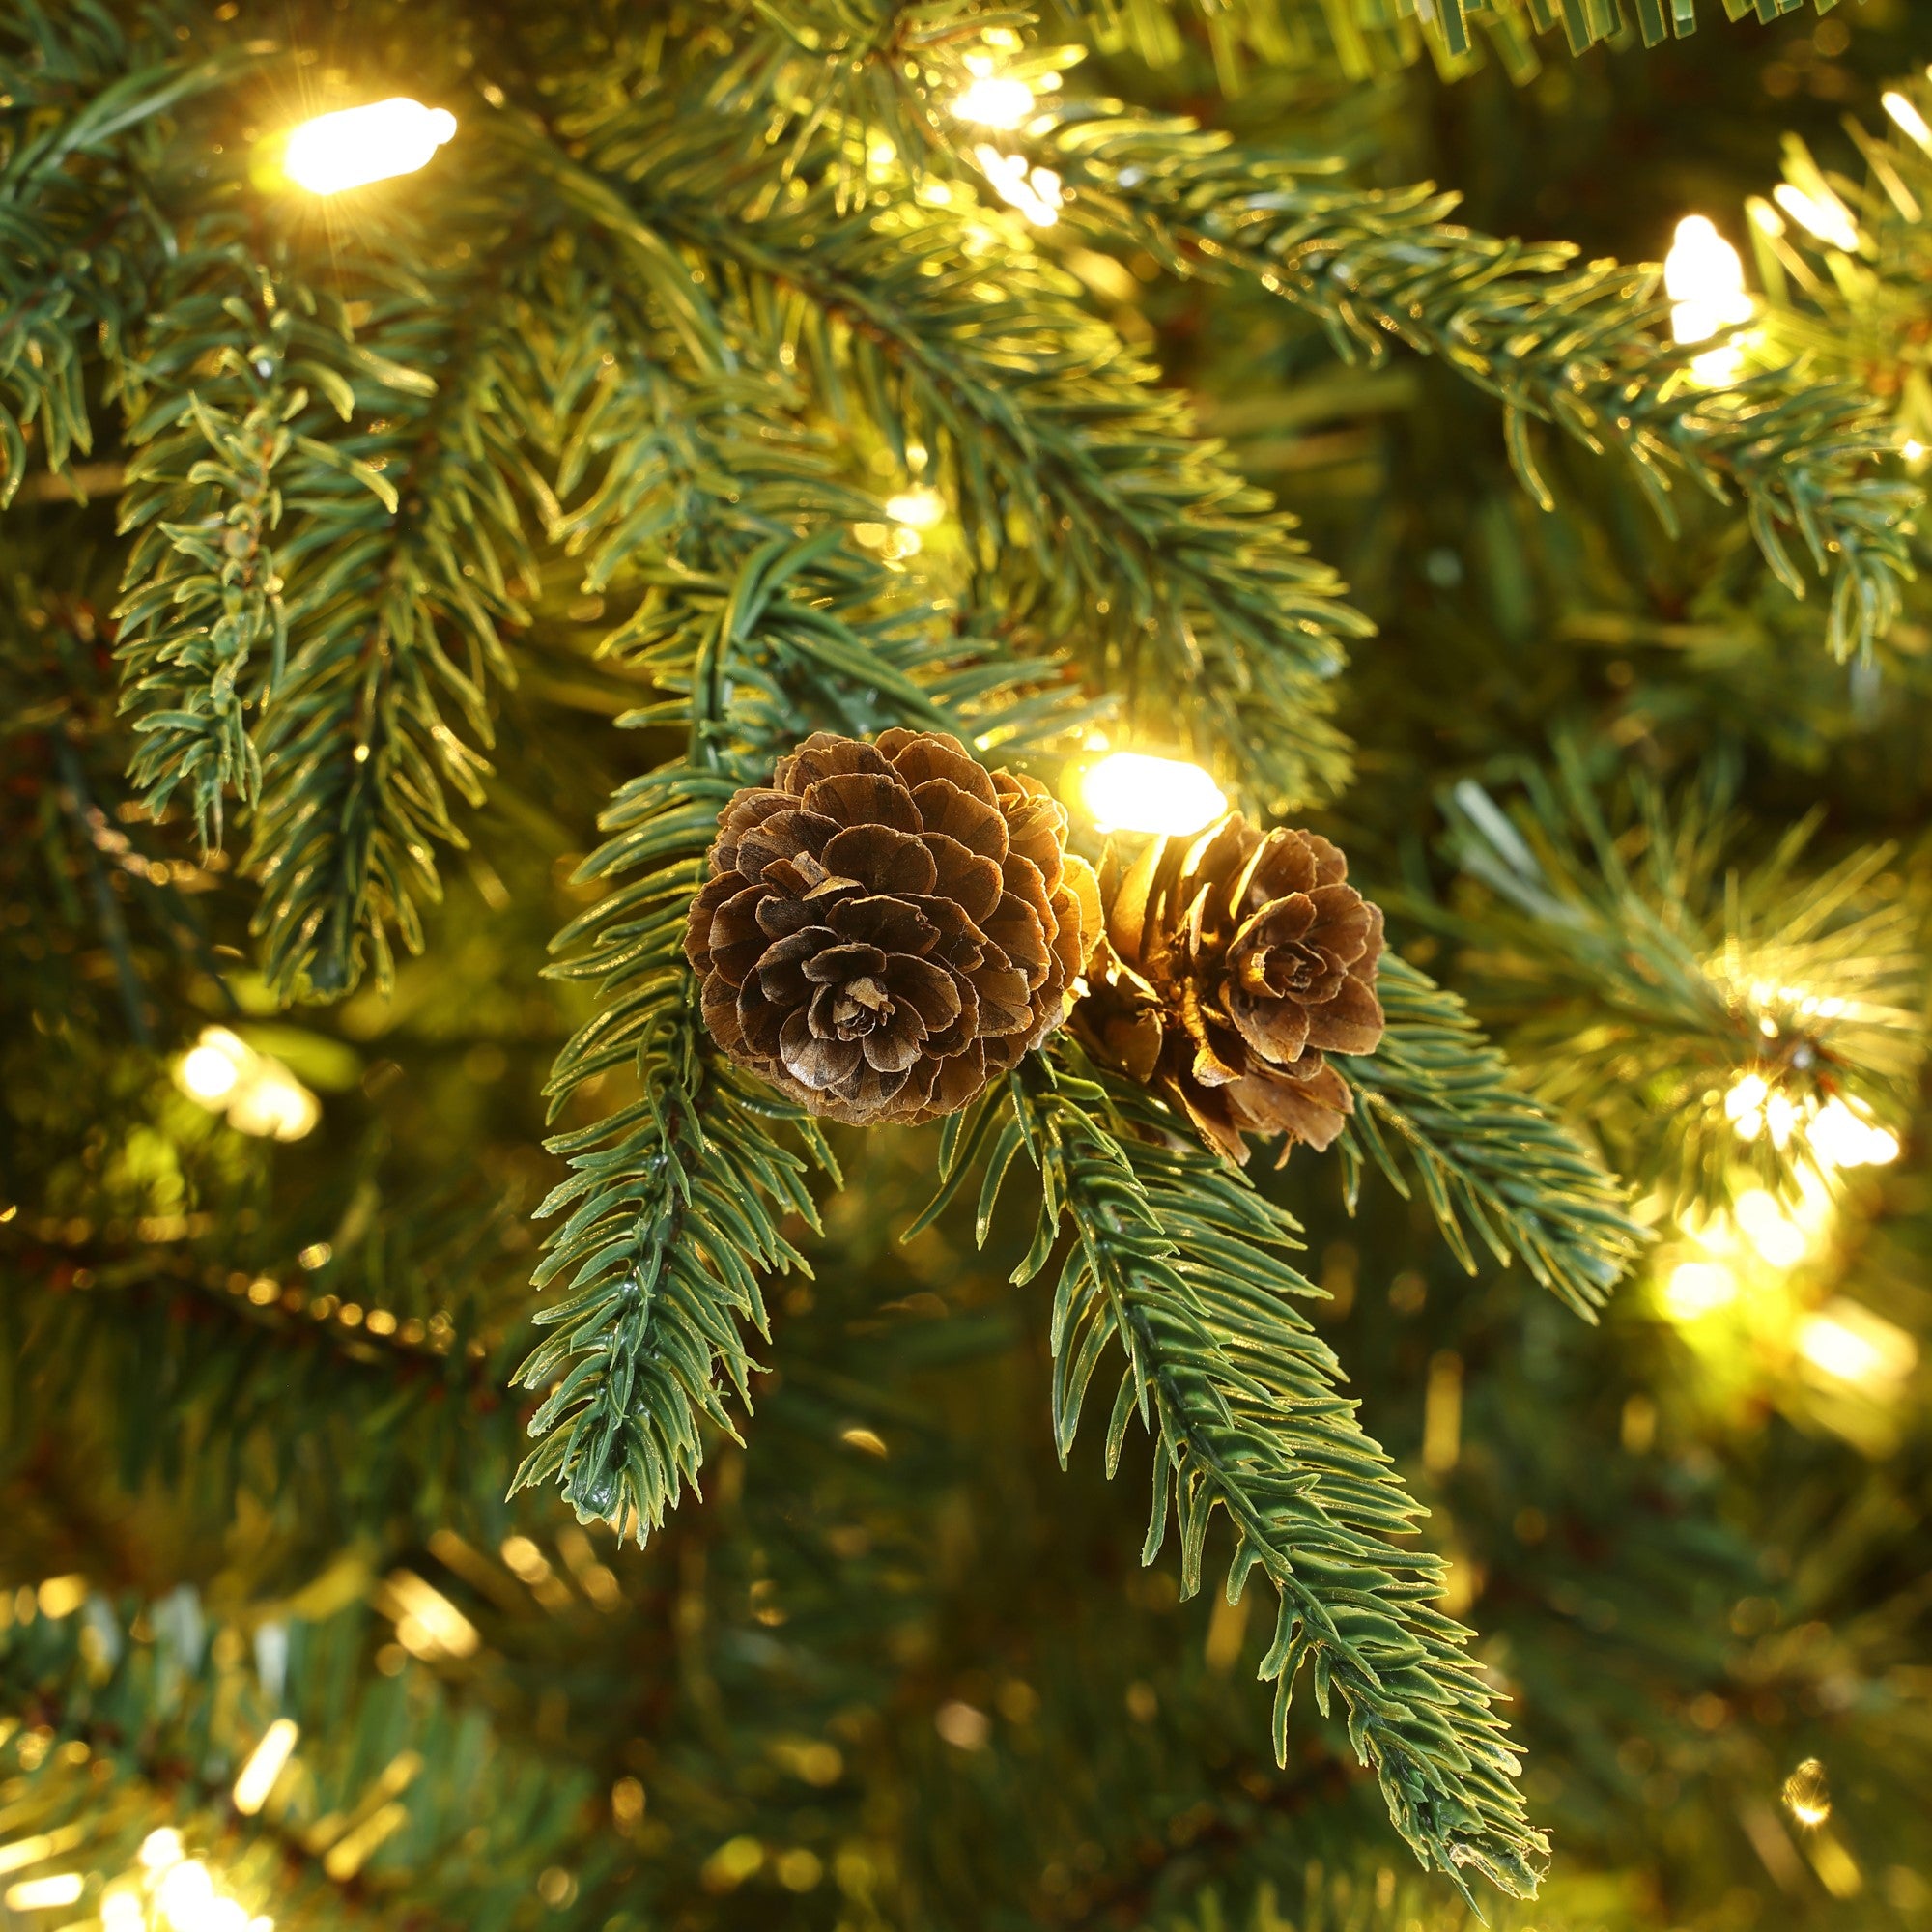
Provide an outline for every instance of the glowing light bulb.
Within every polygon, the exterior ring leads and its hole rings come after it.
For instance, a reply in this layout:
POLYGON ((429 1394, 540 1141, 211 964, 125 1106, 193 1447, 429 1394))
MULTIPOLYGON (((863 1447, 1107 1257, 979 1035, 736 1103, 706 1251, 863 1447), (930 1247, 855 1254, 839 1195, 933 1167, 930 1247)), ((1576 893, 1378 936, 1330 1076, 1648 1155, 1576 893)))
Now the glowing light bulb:
POLYGON ((1774 188, 1774 198, 1783 210, 1819 241, 1847 253, 1857 251, 1861 240, 1858 229, 1841 202, 1828 191, 1811 196, 1787 182, 1774 188))
POLYGON ((177 1082, 188 1095, 213 1111, 221 1110, 256 1059, 252 1049, 225 1027, 204 1027, 195 1046, 183 1056, 176 1068, 177 1082))
POLYGON ((1748 1141, 1757 1138, 1764 1128, 1763 1108, 1771 1091, 1766 1081, 1758 1074, 1746 1074, 1735 1082, 1724 1097, 1724 1112, 1738 1138, 1748 1141))
POLYGON ((146 1914, 138 1896, 130 1890, 118 1890, 107 1893, 102 1899, 100 1915, 103 1932, 145 1932, 146 1914))
POLYGON ((325 196, 420 170, 456 132, 456 118, 445 109, 431 109, 411 99, 401 97, 324 115, 300 125, 290 134, 283 165, 289 179, 314 194, 325 196))
POLYGON ((172 1932, 213 1932, 210 1921, 215 1902, 214 1885, 206 1865, 196 1859, 173 1864, 161 1879, 156 1889, 156 1903, 172 1932))
POLYGON ((1798 1350, 1806 1362, 1829 1378, 1868 1393, 1887 1393, 1904 1382, 1918 1363, 1918 1346, 1909 1333, 1861 1304, 1839 1296, 1819 1313, 1808 1318, 1798 1332, 1798 1350))
MULTIPOLYGON (((955 118, 1003 131, 1019 128, 1033 112, 1036 99, 1033 90, 1024 81, 1009 76, 998 76, 989 71, 978 74, 953 102, 952 111, 955 118)), ((978 57, 970 57, 969 68, 978 64, 978 57)))
POLYGON ((150 1872, 161 1872, 180 1862, 185 1855, 184 1843, 179 1832, 172 1828, 160 1828, 149 1833, 140 1847, 139 1858, 141 1864, 150 1872))
POLYGON ((1678 1321, 1692 1321, 1735 1301, 1738 1292, 1737 1280, 1730 1268, 1718 1262, 1687 1261, 1676 1265, 1664 1286, 1663 1298, 1667 1313, 1678 1321))
POLYGON ((1802 1760, 1784 1781, 1781 1794, 1784 1803, 1799 1824, 1814 1828, 1825 1823, 1831 1814, 1832 1803, 1824 1767, 1816 1757, 1802 1760))
POLYGON ((1007 156, 986 142, 975 147, 975 158, 1001 198, 1020 212, 1031 224, 1043 227, 1056 224, 1063 196, 1061 177, 1050 169, 1030 166, 1023 156, 1007 156))
POLYGON ((1905 96, 1895 91, 1883 94, 1882 103, 1889 116, 1904 134, 1928 155, 1932 155, 1932 128, 1917 106, 1905 96))
POLYGON ((228 1107, 228 1124, 244 1133, 290 1143, 305 1137, 320 1121, 321 1108, 318 1098, 276 1061, 262 1060, 254 1075, 236 1094, 228 1107))
POLYGON ((936 491, 924 486, 919 486, 892 497, 885 505, 887 515, 895 523, 922 530, 930 528, 944 519, 947 509, 946 499, 936 491))
POLYGON ((1189 762, 1128 752, 1116 752, 1087 770, 1081 783, 1082 801, 1099 830, 1182 836, 1196 832, 1227 811, 1227 799, 1207 771, 1189 762))
MULTIPOLYGON (((1674 341, 1684 346, 1707 341, 1721 331, 1749 320, 1753 305, 1745 286, 1744 266, 1738 251, 1705 215, 1691 214, 1679 222, 1664 269, 1666 294, 1672 298, 1672 329, 1674 341)), ((1722 386, 1734 381, 1743 363, 1743 350, 1735 343, 1726 343, 1692 359, 1691 374, 1704 386, 1722 386)))
POLYGON ((1841 1097, 1834 1096, 1824 1105, 1808 1124, 1805 1137, 1814 1160, 1821 1166, 1838 1169, 1889 1164, 1897 1159, 1901 1145, 1896 1134, 1871 1122, 1841 1097))
POLYGON ((289 1719, 279 1719, 270 1724, 239 1774, 233 1788, 233 1801, 237 1809, 244 1815, 252 1815, 261 1809, 287 1763, 299 1735, 298 1725, 289 1719))
POLYGON ((78 1873, 62 1873, 17 1883, 8 1889, 3 1898, 9 1911, 25 1911, 72 1905, 80 1897, 84 1889, 84 1881, 78 1873))

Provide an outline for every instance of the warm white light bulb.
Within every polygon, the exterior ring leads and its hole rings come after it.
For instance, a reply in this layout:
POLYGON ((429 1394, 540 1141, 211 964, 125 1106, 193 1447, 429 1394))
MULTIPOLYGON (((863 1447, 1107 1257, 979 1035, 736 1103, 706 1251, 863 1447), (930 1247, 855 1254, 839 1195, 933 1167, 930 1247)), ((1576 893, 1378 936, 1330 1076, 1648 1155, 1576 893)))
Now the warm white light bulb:
POLYGON ((213 1880, 206 1865, 196 1859, 173 1864, 159 1882, 156 1895, 161 1915, 173 1932, 210 1932, 209 1921, 216 1900, 213 1880))
POLYGON ((1227 800, 1207 770, 1188 762, 1129 752, 1115 752, 1086 771, 1081 785, 1082 801, 1099 830, 1184 836, 1199 831, 1227 810, 1227 800))
POLYGON ((1889 116, 1899 128, 1923 151, 1932 155, 1932 129, 1919 110, 1905 95, 1890 90, 1883 95, 1882 103, 1889 116))
POLYGON ((1806 1127, 1806 1141, 1814 1160, 1822 1167, 1842 1169, 1869 1165, 1886 1165, 1896 1159, 1901 1147, 1897 1136, 1889 1130, 1875 1124, 1841 1097, 1833 1095, 1819 1111, 1806 1127))
POLYGON ((454 115, 402 97, 327 114, 299 125, 290 135, 284 160, 284 171, 298 185, 323 196, 420 170, 457 130, 454 115))
POLYGON ((275 1060, 262 1060, 252 1078, 241 1087, 228 1105, 228 1123, 241 1132, 290 1142, 305 1137, 320 1121, 321 1108, 317 1097, 275 1060))
POLYGON ((213 1111, 222 1107, 257 1059, 252 1050, 227 1028, 204 1027, 195 1046, 183 1056, 176 1068, 178 1084, 193 1098, 213 1111))
POLYGON ((103 1932, 145 1932, 146 1914, 138 1896, 131 1890, 109 1891, 101 1901, 100 1917, 103 1932))
POLYGON ((4 1902, 9 1911, 16 1912, 69 1906, 78 1900, 84 1889, 84 1881, 78 1873, 64 1873, 19 1882, 8 1889, 4 1895, 4 1902))
POLYGON ((1739 1288, 1731 1269, 1719 1262, 1687 1261, 1674 1267, 1665 1285, 1663 1296, 1667 1312, 1678 1321, 1693 1321, 1734 1301, 1739 1288))
POLYGON ((1804 1321, 1798 1335, 1799 1353, 1813 1367, 1833 1379, 1871 1393, 1882 1393, 1902 1383, 1918 1364, 1918 1345, 1909 1333, 1860 1303, 1839 1296, 1804 1321))
POLYGON ((1860 234, 1844 205, 1828 191, 1815 195, 1808 194, 1788 183, 1781 183, 1774 190, 1774 198, 1784 211, 1818 240, 1846 253, 1856 252, 1860 245, 1860 234))
POLYGON ((233 1801, 238 1811, 247 1816, 259 1812, 285 1767, 298 1738, 298 1726, 289 1719, 278 1719, 269 1726, 238 1776, 233 1790, 233 1801))
POLYGON ((172 1828, 159 1828, 150 1833, 140 1847, 139 1858, 141 1864, 151 1872, 160 1872, 180 1862, 185 1855, 184 1844, 180 1833, 172 1828))
POLYGON ((928 529, 943 520, 947 509, 946 500, 939 493, 925 486, 918 486, 911 490, 895 495, 885 503, 886 515, 895 523, 916 529, 928 529))
POLYGON ((1009 130, 1020 127, 1034 111, 1035 93, 1024 81, 1009 76, 985 74, 976 77, 954 101, 952 110, 955 118, 1001 130, 1009 130))
MULTIPOLYGON (((1705 215, 1691 214, 1679 221, 1664 267, 1665 289, 1673 303, 1671 314, 1673 339, 1682 346, 1703 342, 1750 319, 1753 305, 1745 286, 1744 266, 1738 251, 1705 215)), ((1692 359, 1692 376, 1703 387, 1721 387, 1735 381, 1743 365, 1743 350, 1734 343, 1726 343, 1692 359)))

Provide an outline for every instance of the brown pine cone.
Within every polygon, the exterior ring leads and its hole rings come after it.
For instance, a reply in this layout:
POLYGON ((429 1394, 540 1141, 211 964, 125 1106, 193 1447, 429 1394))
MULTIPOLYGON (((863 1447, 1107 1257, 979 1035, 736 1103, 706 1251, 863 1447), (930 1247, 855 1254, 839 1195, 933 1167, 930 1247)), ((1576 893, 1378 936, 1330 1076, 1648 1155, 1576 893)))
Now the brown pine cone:
POLYGON ((1347 883, 1347 859, 1331 842, 1312 833, 1283 828, 1262 834, 1236 812, 1194 839, 1153 840, 1108 897, 1107 947, 1089 966, 1090 996, 1078 1009, 1081 1030, 1105 1058, 1171 1095, 1210 1142, 1238 1163, 1247 1160, 1246 1132, 1327 1148, 1353 1106, 1350 1089, 1324 1059, 1324 1051, 1366 1055, 1378 1044, 1384 1020, 1374 987, 1382 943, 1382 913, 1347 883))
POLYGON ((1066 812, 1037 781, 984 769, 953 736, 890 728, 873 743, 819 732, 778 762, 772 786, 739 790, 723 810, 707 881, 691 906, 684 950, 700 980, 703 1016, 724 1052, 815 1114, 852 1122, 920 1122, 960 1109, 1064 1021, 1072 984, 1100 935, 1100 899, 1092 867, 1065 850, 1066 812))

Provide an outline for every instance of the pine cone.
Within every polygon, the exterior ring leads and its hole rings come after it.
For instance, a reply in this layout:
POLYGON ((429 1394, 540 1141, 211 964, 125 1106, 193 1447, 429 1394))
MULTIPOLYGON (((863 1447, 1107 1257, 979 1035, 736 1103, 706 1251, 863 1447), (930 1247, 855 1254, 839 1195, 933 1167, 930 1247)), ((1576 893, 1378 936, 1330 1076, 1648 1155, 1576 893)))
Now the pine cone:
POLYGON ((1347 859, 1330 840, 1291 828, 1262 833, 1236 813, 1192 840, 1153 840, 1108 897, 1107 946, 1089 967, 1090 996, 1079 1008, 1082 1032, 1104 1057, 1173 1097, 1208 1139, 1236 1162, 1246 1161, 1245 1132, 1325 1148, 1335 1139, 1353 1104, 1350 1089, 1324 1059, 1324 1051, 1369 1054, 1381 1038, 1383 1015, 1374 988, 1382 944, 1382 913, 1347 883, 1347 859))
POLYGON ((772 786, 739 790, 723 810, 706 882, 690 910, 684 951, 701 980, 702 1013, 723 1050, 814 1114, 853 1122, 918 1122, 959 1110, 1064 1021, 1072 984, 1100 935, 1100 899, 1092 867, 1065 850, 1066 812, 1037 781, 983 769, 954 737, 892 728, 871 743, 818 732, 778 763, 772 786))

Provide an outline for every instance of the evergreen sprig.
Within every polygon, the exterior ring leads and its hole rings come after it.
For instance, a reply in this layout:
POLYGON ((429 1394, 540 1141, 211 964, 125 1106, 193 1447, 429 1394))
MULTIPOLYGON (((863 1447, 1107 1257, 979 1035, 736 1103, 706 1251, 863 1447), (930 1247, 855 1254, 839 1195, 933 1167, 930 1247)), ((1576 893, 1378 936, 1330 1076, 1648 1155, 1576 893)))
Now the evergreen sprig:
POLYGON ((169 255, 165 224, 155 215, 154 180, 165 142, 159 126, 172 109, 233 79, 253 58, 242 48, 186 57, 154 19, 129 32, 100 0, 75 0, 70 9, 18 8, 0 27, 0 508, 14 498, 37 454, 47 469, 74 484, 73 458, 93 451, 96 432, 86 378, 91 364, 121 370, 128 333, 145 313, 151 284, 169 255))
POLYGON ((1478 1269, 1464 1219, 1490 1253, 1506 1265, 1513 1255, 1577 1314, 1591 1321, 1641 1247, 1642 1232, 1627 1217, 1615 1179, 1551 1110, 1521 1090, 1506 1058, 1489 1043, 1460 1000, 1395 953, 1384 953, 1377 985, 1387 1022, 1381 1042, 1371 1056, 1338 1056, 1333 1063, 1355 1093, 1356 1110, 1338 1144, 1353 1206, 1365 1154, 1406 1199, 1410 1192, 1406 1170, 1412 1170, 1450 1247, 1469 1273, 1478 1269))
POLYGON ((223 1895, 302 1932, 404 1911, 410 1923, 504 1931, 521 1922, 539 1875, 567 1846, 579 1882, 561 1928, 605 1916, 616 1848, 585 1845, 578 1829, 590 1779, 578 1766, 527 1750, 414 1660, 388 1675, 366 1673, 368 1647, 384 1628, 363 1604, 374 1578, 349 1554, 293 1601, 214 1609, 186 1584, 152 1604, 89 1592, 82 1603, 0 1634, 0 1747, 14 1744, 8 1786, 14 1882, 84 1864, 111 1881, 138 1885, 148 1834, 165 1827, 180 1833, 182 1854, 213 1864, 223 1895), (276 1718, 297 1723, 296 1756, 253 1812, 240 1811, 230 1791, 237 1773, 276 1718), (47 1748, 19 1750, 20 1713, 44 1736, 47 1748))
POLYGON ((1896 446, 1887 412, 1860 384, 1815 375, 1799 360, 1714 389, 1690 379, 1689 352, 1672 343, 1657 268, 1577 260, 1573 245, 1491 237, 1450 222, 1458 198, 1428 185, 1372 191, 1322 179, 1324 164, 1257 153, 1179 119, 1123 114, 1114 102, 1068 101, 1038 123, 1037 148, 1076 189, 1068 216, 1104 238, 1149 248, 1172 272, 1244 276, 1320 321, 1342 356, 1381 361, 1391 339, 1440 360, 1503 402, 1509 455, 1522 482, 1545 510, 1555 506, 1531 446, 1530 422, 1550 424, 1593 453, 1620 453, 1668 531, 1679 526, 1671 491, 1686 484, 1720 503, 1741 501, 1765 560, 1795 598, 1807 593, 1797 551, 1832 586, 1828 639, 1837 659, 1868 651, 1897 616, 1900 583, 1915 574, 1907 537, 1920 492, 1881 466, 1896 446))
POLYGON ((1274 804, 1340 783, 1347 760, 1322 686, 1343 667, 1342 640, 1372 628, 1342 601, 1340 581, 1307 556, 1288 519, 1199 436, 1185 404, 1080 304, 1077 286, 1037 252, 1005 211, 963 203, 887 214, 842 207, 837 170, 773 172, 718 195, 737 141, 735 121, 686 111, 649 94, 569 124, 586 152, 582 164, 518 135, 574 206, 614 236, 639 224, 669 234, 725 270, 718 300, 765 350, 768 364, 798 370, 833 421, 867 420, 906 474, 920 449, 959 515, 982 593, 1019 641, 1067 652, 1162 738, 1193 733, 1233 782, 1274 804))
POLYGON ((1396 1546, 1421 1514, 1337 1390, 1340 1366, 1291 1299, 1319 1293, 1283 1256, 1297 1246, 1295 1224, 1187 1135, 1147 1093, 1112 1076, 1090 1079, 1076 1049, 1064 1045, 1015 1074, 1006 1096, 949 1138, 946 1181, 955 1186, 973 1156, 986 1151, 981 1229, 1019 1152, 1037 1168, 1043 1196, 1034 1242, 1015 1278, 1030 1279, 1048 1267, 1064 1226, 1072 1237, 1057 1277, 1053 1317, 1055 1436, 1064 1460, 1070 1451, 1090 1386, 1113 1346, 1123 1359, 1105 1441, 1111 1475, 1135 1414, 1154 1437, 1153 1508, 1142 1560, 1154 1560, 1172 1516, 1179 1539, 1182 1594, 1199 1590, 1211 1516, 1225 1510, 1234 1537, 1226 1592, 1235 1603, 1258 1567, 1278 1595, 1275 1634, 1259 1674, 1274 1684, 1275 1753, 1287 1763, 1290 1696, 1306 1664, 1319 1710, 1339 1695, 1355 1752, 1377 1774, 1392 1821, 1423 1863, 1445 1871, 1465 1893, 1470 1871, 1520 1896, 1534 1891, 1548 1845, 1527 1823, 1514 1779, 1520 1768, 1487 1686, 1465 1649, 1469 1634, 1435 1608, 1445 1576, 1438 1557, 1396 1546))
MULTIPOLYGON (((1238 92, 1246 61, 1319 71, 1326 66, 1350 81, 1362 81, 1432 58, 1451 77, 1466 73, 1487 43, 1516 82, 1532 80, 1541 67, 1536 38, 1561 31, 1568 52, 1578 56, 1628 32, 1627 9, 1617 0, 1242 0, 1211 6, 1201 0, 1184 9, 1175 0, 1078 0, 1071 12, 1102 46, 1123 48, 1159 67, 1183 58, 1192 26, 1207 36, 1224 90, 1238 92)), ((1636 26, 1646 48, 1694 33, 1701 14, 1696 0, 1632 0, 1636 26)), ((1807 0, 1721 0, 1724 18, 1767 23, 1804 9, 1807 0)), ((1821 14, 1837 0, 1811 0, 1821 14)))
POLYGON ((867 736, 896 722, 1015 745, 1065 728, 1083 715, 1073 693, 1045 667, 1010 660, 992 641, 956 636, 950 612, 922 602, 904 579, 849 545, 844 519, 868 501, 842 480, 836 450, 787 425, 734 375, 685 384, 634 355, 618 360, 594 327, 554 348, 558 395, 588 395, 559 474, 585 494, 560 520, 569 545, 590 556, 588 582, 606 585, 621 564, 642 595, 605 646, 665 694, 624 723, 680 730, 686 754, 641 775, 619 790, 581 878, 610 882, 608 895, 558 937, 557 976, 596 985, 599 1010, 559 1055, 551 1087, 558 1110, 591 1083, 633 1074, 638 1093, 595 1123, 550 1143, 574 1169, 541 1210, 570 1216, 551 1237, 537 1285, 561 1284, 568 1295, 537 1318, 559 1330, 519 1371, 523 1385, 546 1392, 529 1427, 542 1439, 518 1474, 519 1487, 556 1478, 582 1515, 619 1520, 641 1537, 660 1524, 703 1459, 700 1419, 730 1431, 724 1387, 749 1406, 750 1360, 741 1326, 766 1329, 759 1275, 805 1265, 780 1225, 791 1213, 816 1224, 808 1173, 837 1171, 816 1128, 712 1050, 681 945, 720 808, 739 786, 768 781, 774 759, 815 727, 867 736))
POLYGON ((1550 1102, 1594 1120, 1637 1179, 1662 1178, 1690 1193, 1716 1199, 1731 1164, 1747 1158, 1783 1184, 1807 1154, 1801 1116, 1835 1097, 1847 1097, 1880 1118, 1901 1116, 1928 1046, 1922 1006, 1923 951, 1916 914, 1889 875, 1898 856, 1887 845, 1850 852, 1809 874, 1800 865, 1819 827, 1816 814, 1800 822, 1767 851, 1750 854, 1728 809, 1735 776, 1716 764, 1674 799, 1641 774, 1624 780, 1607 758, 1596 770, 1580 746, 1559 743, 1552 770, 1513 763, 1511 811, 1467 779, 1449 797, 1451 853, 1485 893, 1481 911, 1408 907, 1466 946, 1461 975, 1479 1011, 1508 1018, 1511 1045, 1550 1102), (1790 1132, 1739 1140, 1727 1108, 1734 1086, 1754 1075, 1799 1111, 1790 1132))
MULTIPOLYGON (((286 368, 297 310, 276 295, 269 272, 241 255, 223 286, 173 290, 165 312, 173 338, 200 367, 191 387, 170 386, 165 401, 128 425, 128 440, 137 452, 127 469, 118 527, 143 533, 128 554, 125 595, 114 612, 127 685, 123 708, 134 711, 141 743, 130 775, 152 815, 160 818, 176 789, 185 785, 204 849, 221 845, 226 797, 250 808, 259 796, 262 759, 250 730, 250 704, 283 668, 287 643, 286 612, 271 536, 282 511, 276 471, 296 440, 289 422, 308 401, 286 368)), ((336 377, 345 414, 351 405, 346 385, 336 377)))

